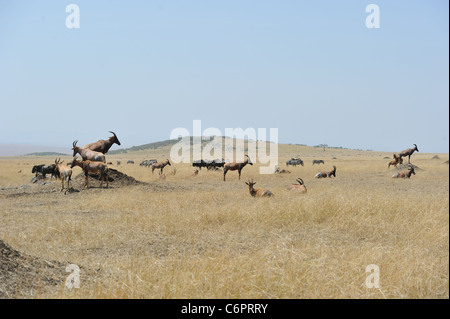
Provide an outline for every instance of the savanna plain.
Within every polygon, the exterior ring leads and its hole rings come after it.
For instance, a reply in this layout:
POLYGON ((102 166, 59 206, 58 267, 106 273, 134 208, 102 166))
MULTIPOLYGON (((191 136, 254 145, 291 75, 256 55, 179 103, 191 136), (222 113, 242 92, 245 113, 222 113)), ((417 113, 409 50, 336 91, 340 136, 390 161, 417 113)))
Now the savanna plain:
MULTIPOLYGON (((111 181, 108 188, 99 187, 100 182, 91 178, 89 189, 81 189, 84 179, 80 167, 74 167, 70 191, 65 195, 60 190, 62 181, 53 179, 31 183, 33 165, 54 163, 56 157, 26 156, 0 158, 0 234, 2 258, 0 268, 0 297, 9 298, 449 298, 449 154, 414 153, 410 160, 417 168, 410 179, 394 179, 390 177, 400 169, 387 167, 393 153, 339 149, 323 149, 294 145, 279 145, 279 167, 291 171, 286 174, 259 175, 259 163, 244 167, 240 181, 237 172, 230 170, 224 183, 221 171, 200 170, 194 177, 194 168, 188 164, 173 164, 164 168, 166 179, 159 179, 157 171, 138 165, 144 159, 166 160, 170 151, 167 147, 151 150, 105 156, 114 164, 109 167, 138 182, 128 184, 111 181), (80 288, 67 289, 66 284, 66 267, 69 263, 80 266, 80 288), (257 188, 269 189, 275 196, 268 198, 252 198, 245 182, 250 178, 254 180, 257 188), (377 265, 379 269, 379 288, 366 287, 367 265, 377 265), (306 194, 288 192, 287 187, 299 177, 303 179, 308 190, 306 194), (337 167, 336 178, 314 179, 316 172, 332 169, 333 165, 337 167), (285 161, 298 155, 304 160, 304 166, 286 167, 285 161), (325 165, 312 165, 313 159, 324 159, 325 165), (131 158, 136 164, 126 164, 131 158)), ((71 156, 61 156, 61 160, 70 161, 71 156)))

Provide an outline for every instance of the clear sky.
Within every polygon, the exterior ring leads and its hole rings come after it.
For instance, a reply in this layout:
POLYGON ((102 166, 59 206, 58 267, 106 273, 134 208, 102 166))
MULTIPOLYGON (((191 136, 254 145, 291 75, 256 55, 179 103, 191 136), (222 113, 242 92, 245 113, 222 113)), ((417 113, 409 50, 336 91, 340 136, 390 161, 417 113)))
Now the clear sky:
POLYGON ((226 128, 278 128, 280 143, 319 144, 385 151, 400 151, 417 143, 421 152, 449 152, 449 2, 444 0, 394 1, 205 0, 113 1, 34 1, 0 0, 0 143, 18 143, 70 147, 76 138, 81 145, 111 136, 107 131, 115 131, 125 147, 169 139, 172 129, 183 127, 192 132, 193 120, 201 120, 203 129, 214 126, 224 132, 226 128), (66 28, 66 5, 77 4, 80 10, 80 29, 66 28), (366 6, 372 3, 380 7, 380 28, 366 28, 366 6))

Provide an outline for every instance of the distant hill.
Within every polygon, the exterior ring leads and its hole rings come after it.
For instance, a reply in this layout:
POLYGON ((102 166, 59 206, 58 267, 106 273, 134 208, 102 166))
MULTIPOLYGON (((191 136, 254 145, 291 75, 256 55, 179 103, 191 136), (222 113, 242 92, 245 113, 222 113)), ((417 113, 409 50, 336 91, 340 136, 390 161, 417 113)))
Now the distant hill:
MULTIPOLYGON (((140 151, 144 150, 155 149, 162 147, 170 146, 175 144, 180 140, 164 140, 166 141, 162 141, 145 144, 137 146, 133 146, 129 148, 110 151, 107 153, 111 155, 118 154, 122 154, 130 152, 140 151)), ((192 143, 192 139, 191 137, 191 141, 192 143)))
POLYGON ((59 153, 55 152, 35 152, 27 154, 23 155, 25 156, 66 156, 71 154, 69 154, 59 153))
MULTIPOLYGON (((137 146, 133 146, 129 148, 114 150, 107 153, 113 155, 118 154, 123 154, 131 152, 139 151, 152 150, 164 147, 171 146, 177 143, 180 139, 167 140, 156 142, 141 145, 137 146)), ((326 149, 348 149, 341 146, 339 147, 328 146, 327 144, 326 149)), ((311 146, 314 148, 323 148, 323 145, 311 146)), ((304 144, 287 144, 292 145, 303 146, 308 147, 304 144)), ((203 145, 211 142, 207 140, 202 142, 203 145)), ((193 141, 193 137, 191 135, 190 140, 192 146, 193 141)), ((222 137, 223 140, 226 137, 222 137)), ((247 143, 247 141, 244 142, 247 143)), ((371 150, 366 150, 369 151, 371 150)))

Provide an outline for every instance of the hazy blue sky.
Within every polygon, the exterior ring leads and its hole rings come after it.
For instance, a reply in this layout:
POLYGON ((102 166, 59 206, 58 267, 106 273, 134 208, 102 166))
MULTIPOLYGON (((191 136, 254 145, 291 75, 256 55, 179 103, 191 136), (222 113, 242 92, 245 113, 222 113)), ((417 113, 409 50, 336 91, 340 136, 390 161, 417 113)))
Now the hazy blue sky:
POLYGON ((449 2, 444 0, 428 1, 321 1, 229 0, 105 1, 34 1, 0 0, 0 143, 21 143, 69 147, 76 138, 81 145, 111 136, 107 131, 114 130, 125 147, 168 139, 173 128, 182 127, 192 130, 192 120, 201 120, 203 129, 214 126, 224 132, 226 128, 278 128, 280 143, 320 144, 387 151, 399 151, 418 143, 421 152, 449 152, 449 2), (367 4, 376 3, 380 9, 380 29, 368 29, 365 24, 367 4), (66 5, 76 3, 80 10, 80 29, 66 29, 66 5))

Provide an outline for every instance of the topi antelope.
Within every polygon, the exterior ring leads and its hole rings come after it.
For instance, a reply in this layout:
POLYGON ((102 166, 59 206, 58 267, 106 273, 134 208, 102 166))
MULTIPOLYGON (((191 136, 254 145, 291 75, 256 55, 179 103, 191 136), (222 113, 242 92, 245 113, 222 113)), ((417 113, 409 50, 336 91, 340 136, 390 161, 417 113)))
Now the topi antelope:
POLYGON ((407 171, 403 171, 395 174, 391 177, 394 178, 408 178, 408 180, 411 176, 411 174, 413 174, 415 175, 414 167, 410 166, 407 171))
POLYGON ((269 190, 254 188, 254 185, 257 183, 249 179, 248 182, 244 182, 249 186, 249 191, 251 196, 256 197, 269 197, 273 195, 269 190))
POLYGON ((396 154, 393 154, 393 157, 394 159, 388 163, 388 167, 389 169, 392 164, 395 167, 397 167, 398 164, 402 164, 403 162, 403 161, 402 157, 396 154))
POLYGON ((75 155, 79 153, 83 160, 97 161, 100 162, 106 163, 106 160, 104 154, 100 152, 94 151, 89 149, 81 148, 77 146, 76 145, 78 141, 74 141, 72 151, 73 149, 73 157, 77 156, 75 155))
POLYGON ((61 174, 60 175, 62 182, 62 186, 61 190, 62 192, 64 188, 64 194, 66 194, 67 190, 70 188, 69 183, 71 179, 72 171, 73 170, 66 165, 61 162, 60 159, 55 159, 55 163, 57 171, 61 174), (65 187, 64 183, 67 179, 67 186, 65 189, 64 185, 65 187))
POLYGON ((328 172, 320 172, 315 175, 315 178, 325 178, 333 176, 336 177, 336 166, 333 166, 333 170, 328 172))
POLYGON ((400 158, 408 156, 408 164, 410 164, 410 158, 412 154, 416 151, 419 152, 418 148, 416 144, 412 144, 416 147, 404 150, 399 153, 400 158))
POLYGON ((75 158, 72 162, 71 167, 72 168, 75 166, 79 166, 83 171, 85 175, 85 177, 84 188, 88 188, 88 179, 89 173, 97 174, 101 180, 100 186, 98 187, 102 187, 104 181, 106 178, 106 188, 108 188, 109 184, 108 173, 108 169, 107 165, 101 162, 92 161, 88 160, 83 161, 79 161, 75 158))
POLYGON ((102 154, 106 154, 114 143, 121 145, 121 144, 117 137, 115 133, 111 131, 108 131, 113 134, 113 136, 106 140, 99 140, 96 142, 88 144, 83 147, 83 149, 89 149, 93 151, 101 152, 102 154))
POLYGON ((292 184, 287 187, 288 190, 293 191, 294 191, 302 193, 307 193, 307 190, 305 185, 302 179, 300 178, 299 177, 296 181, 299 183, 297 184, 292 184))
POLYGON ((224 169, 223 176, 223 181, 225 181, 225 176, 229 170, 232 171, 238 170, 239 175, 239 179, 240 181, 241 173, 242 169, 248 164, 250 165, 254 165, 253 164, 250 160, 248 155, 245 155, 246 159, 245 158, 244 162, 233 162, 224 164, 223 169, 224 169))
POLYGON ((169 160, 170 159, 166 159, 166 161, 164 162, 159 163, 157 162, 158 163, 153 163, 152 166, 152 175, 155 169, 160 169, 160 174, 164 173, 163 172, 164 167, 167 165, 171 166, 171 164, 169 160))
POLYGON ((281 170, 277 167, 275 171, 275 173, 282 174, 289 174, 292 173, 288 170, 282 169, 281 170))

